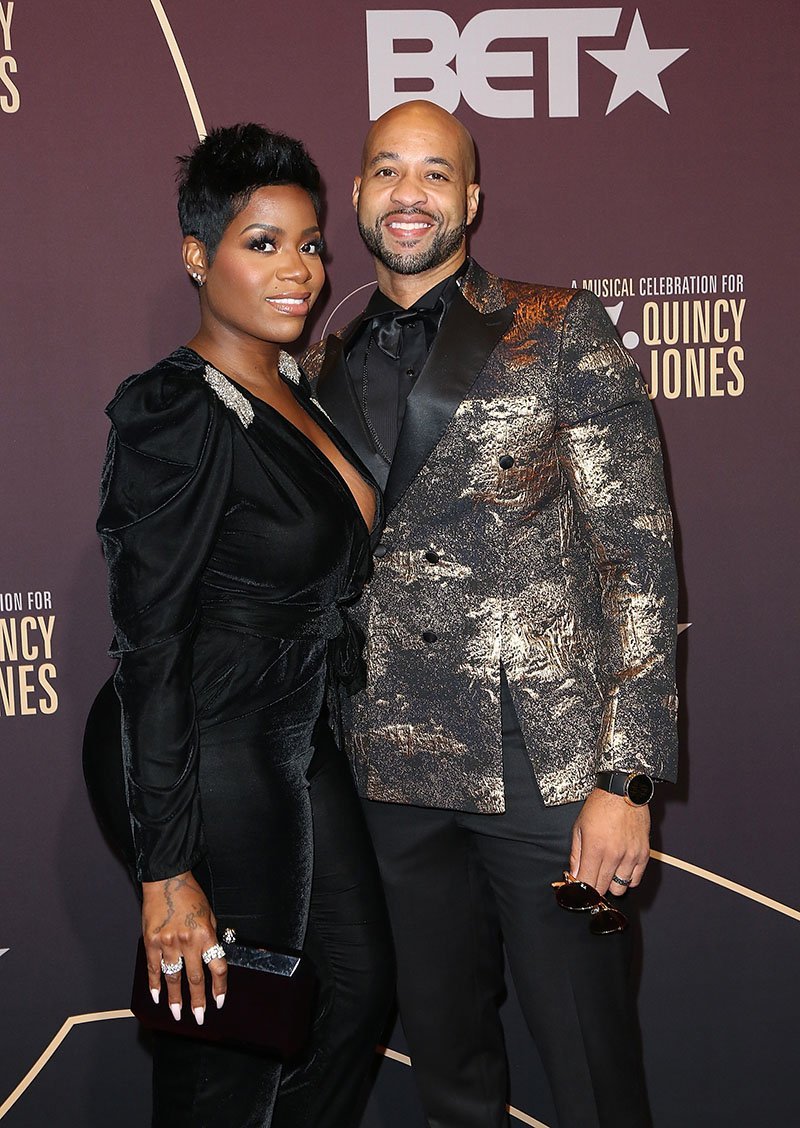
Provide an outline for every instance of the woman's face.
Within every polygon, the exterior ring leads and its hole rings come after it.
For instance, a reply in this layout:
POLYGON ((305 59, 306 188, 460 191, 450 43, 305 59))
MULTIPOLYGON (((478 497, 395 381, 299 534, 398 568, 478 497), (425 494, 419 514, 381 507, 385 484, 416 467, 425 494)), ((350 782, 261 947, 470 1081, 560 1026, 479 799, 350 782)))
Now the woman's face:
POLYGON ((324 283, 324 268, 321 260, 322 240, 313 204, 306 190, 294 185, 264 187, 256 190, 245 208, 235 216, 223 233, 212 264, 206 269, 204 320, 208 329, 240 340, 244 338, 283 345, 294 341, 301 333, 307 316, 324 283))

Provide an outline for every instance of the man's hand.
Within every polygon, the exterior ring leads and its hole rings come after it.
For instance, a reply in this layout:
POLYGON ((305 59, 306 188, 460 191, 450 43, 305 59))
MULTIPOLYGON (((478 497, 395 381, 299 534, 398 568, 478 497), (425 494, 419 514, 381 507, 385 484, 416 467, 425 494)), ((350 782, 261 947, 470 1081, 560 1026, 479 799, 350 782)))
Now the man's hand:
POLYGON ((634 807, 623 798, 595 788, 586 799, 573 827, 570 861, 570 871, 572 875, 592 886, 603 896, 609 892, 617 896, 624 894, 627 887, 611 880, 614 875, 629 882, 632 889, 640 883, 649 858, 650 811, 648 806, 634 807))

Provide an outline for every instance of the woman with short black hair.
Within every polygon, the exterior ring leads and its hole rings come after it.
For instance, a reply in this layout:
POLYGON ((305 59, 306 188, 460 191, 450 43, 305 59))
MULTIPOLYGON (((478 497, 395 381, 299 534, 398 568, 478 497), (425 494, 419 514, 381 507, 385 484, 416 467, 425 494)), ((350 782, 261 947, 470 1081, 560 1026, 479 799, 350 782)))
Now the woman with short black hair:
POLYGON ((346 762, 333 740, 325 711, 326 690, 333 682, 359 684, 359 653, 348 610, 366 580, 381 521, 380 494, 370 476, 315 402, 306 378, 283 348, 297 339, 324 282, 317 170, 301 143, 252 123, 212 131, 180 164, 179 202, 185 268, 199 292, 200 327, 191 341, 149 370, 126 379, 107 409, 112 425, 103 477, 99 530, 108 567, 117 672, 95 703, 86 735, 86 775, 96 808, 121 847, 141 892, 143 928, 152 998, 181 1016, 181 976, 188 976, 194 1020, 202 1025, 208 1006, 222 1007, 228 990, 222 930, 232 928, 243 943, 307 951, 319 971, 322 992, 310 1052, 281 1079, 281 1065, 269 1057, 176 1036, 156 1035, 154 1054, 154 1125, 224 1128, 352 1128, 357 1121, 363 1083, 392 995, 392 956, 377 870, 346 762), (212 971, 211 999, 205 993, 203 962, 212 971))

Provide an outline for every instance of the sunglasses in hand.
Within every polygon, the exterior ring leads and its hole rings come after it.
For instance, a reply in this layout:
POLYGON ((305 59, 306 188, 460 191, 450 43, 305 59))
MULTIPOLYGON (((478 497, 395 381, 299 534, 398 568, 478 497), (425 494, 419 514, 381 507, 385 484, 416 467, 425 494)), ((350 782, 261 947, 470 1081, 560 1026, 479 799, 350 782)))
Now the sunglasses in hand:
POLYGON ((589 930, 595 935, 605 935, 623 931, 628 925, 627 917, 618 909, 609 904, 596 889, 572 876, 569 872, 564 871, 563 880, 551 883, 555 893, 557 903, 561 908, 574 912, 589 912, 589 930))

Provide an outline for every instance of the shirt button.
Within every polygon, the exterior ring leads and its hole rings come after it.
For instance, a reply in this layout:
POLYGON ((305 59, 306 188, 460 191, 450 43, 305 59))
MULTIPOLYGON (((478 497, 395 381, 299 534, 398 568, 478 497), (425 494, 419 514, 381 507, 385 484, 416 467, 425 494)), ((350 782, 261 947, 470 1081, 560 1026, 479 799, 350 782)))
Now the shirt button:
POLYGON ((380 559, 386 556, 390 550, 390 545, 379 543, 374 550, 373 557, 380 559))
POLYGON ((415 373, 413 368, 407 368, 406 371, 406 376, 410 378, 414 377, 415 373))
POLYGON ((422 632, 422 638, 424 642, 428 644, 432 644, 436 642, 438 637, 436 633, 430 630, 426 630, 422 632))
POLYGON ((424 555, 426 560, 431 563, 435 564, 439 562, 440 558, 439 554, 433 550, 427 550, 424 555))
POLYGON ((499 457, 499 465, 502 469, 507 470, 514 466, 514 458, 510 455, 506 454, 499 457))

